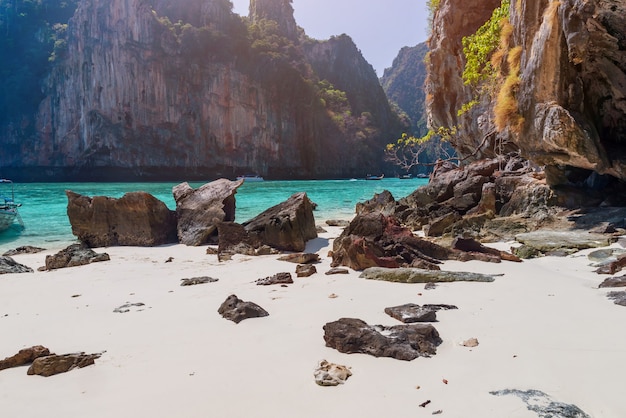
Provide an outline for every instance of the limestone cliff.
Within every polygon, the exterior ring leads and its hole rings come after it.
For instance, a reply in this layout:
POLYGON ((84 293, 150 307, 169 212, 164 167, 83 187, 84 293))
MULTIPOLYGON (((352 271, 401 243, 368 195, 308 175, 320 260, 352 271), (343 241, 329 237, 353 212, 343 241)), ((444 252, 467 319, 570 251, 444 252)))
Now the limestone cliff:
POLYGON ((489 20, 493 10, 501 4, 500 0, 470 1, 442 0, 434 15, 427 88, 430 124, 434 127, 459 128, 454 140, 459 153, 472 159, 491 156, 498 152, 517 151, 537 164, 545 167, 550 184, 571 184, 585 180, 590 175, 605 174, 621 180, 626 180, 626 54, 626 5, 620 0, 511 0, 508 18, 509 29, 503 31, 497 65, 501 65, 495 82, 486 88, 469 86, 463 82, 462 74, 466 63, 462 45, 463 38, 476 32, 479 27, 489 20), (468 111, 459 113, 463 105, 475 100, 477 104, 468 111), (503 112, 505 99, 512 99, 513 105, 503 112))
POLYGON ((163 0, 82 0, 69 23, 65 59, 55 64, 44 84, 45 97, 36 116, 37 134, 21 138, 11 129, 1 129, 0 143, 14 143, 15 155, 0 155, 0 164, 32 174, 31 179, 204 179, 225 176, 231 177, 250 171, 272 178, 325 178, 363 175, 363 170, 378 172, 383 165, 381 151, 389 136, 397 135, 398 123, 383 94, 373 70, 354 45, 347 49, 329 42, 325 49, 354 65, 318 76, 307 59, 289 0, 256 0, 251 3, 251 18, 256 24, 248 27, 245 20, 232 13, 230 2, 223 0, 189 0, 182 2, 163 0), (354 82, 336 83, 350 101, 348 113, 356 116, 338 121, 329 105, 322 100, 324 92, 318 82, 343 77, 354 82), (277 25, 267 24, 277 18, 277 25))

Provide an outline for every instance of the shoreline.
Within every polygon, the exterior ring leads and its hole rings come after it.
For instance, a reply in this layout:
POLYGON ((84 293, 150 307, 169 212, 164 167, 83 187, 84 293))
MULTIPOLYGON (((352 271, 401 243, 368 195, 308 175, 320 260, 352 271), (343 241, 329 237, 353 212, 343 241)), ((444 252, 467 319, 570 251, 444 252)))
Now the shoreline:
MULTIPOLYGON (((621 400, 621 383, 626 342, 622 327, 626 310, 604 297, 608 290, 596 288, 605 277, 592 272, 584 250, 567 257, 545 257, 517 263, 444 262, 441 269, 505 274, 491 283, 442 283, 427 291, 422 284, 401 284, 364 280, 352 269, 348 275, 324 275, 330 268, 328 251, 341 228, 325 227, 327 231, 308 243, 306 251, 320 254, 316 275, 297 279, 289 286, 257 286, 253 281, 283 271, 294 272, 295 264, 277 260, 278 256, 234 257, 232 261, 218 262, 215 255, 206 255, 206 246, 189 247, 179 244, 157 247, 113 247, 93 249, 111 255, 110 261, 52 271, 0 276, 0 325, 4 331, 0 347, 0 358, 11 356, 24 347, 40 344, 59 354, 81 351, 105 353, 91 366, 47 378, 26 375, 26 366, 0 371, 0 401, 7 416, 38 417, 53 411, 56 416, 122 417, 130 411, 139 416, 167 417, 322 416, 431 416, 440 409, 445 417, 536 417, 518 396, 489 394, 500 390, 541 391, 556 401, 574 405, 594 417, 626 416, 626 407, 621 400), (443 340, 435 356, 409 362, 360 354, 344 354, 325 346, 322 325, 343 317, 359 318, 370 324, 397 325, 401 323, 384 313, 384 308, 408 303, 454 304, 460 309, 440 312, 434 325, 443 340), (271 315, 234 324, 218 315, 217 308, 231 293, 262 306, 271 315), (353 375, 339 387, 317 387, 312 374, 321 359, 350 367, 353 375), (212 276, 219 282, 180 288, 181 278, 212 276), (129 302, 145 304, 126 313, 113 313, 114 309, 129 302), (460 344, 470 338, 478 338, 479 345, 471 349, 460 344)), ((36 270, 52 250, 41 253, 15 256, 15 260, 36 270)), ((510 243, 490 244, 506 250, 510 243)))

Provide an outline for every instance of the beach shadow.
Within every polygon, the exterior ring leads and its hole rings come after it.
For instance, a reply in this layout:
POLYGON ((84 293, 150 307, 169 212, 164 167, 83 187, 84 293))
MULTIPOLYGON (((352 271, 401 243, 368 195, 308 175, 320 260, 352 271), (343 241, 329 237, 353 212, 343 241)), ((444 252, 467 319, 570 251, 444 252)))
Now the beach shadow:
POLYGON ((315 253, 319 251, 323 248, 329 245, 329 240, 330 239, 317 237, 317 238, 311 240, 306 243, 306 245, 305 252, 310 253, 315 253))
POLYGON ((626 227, 626 208, 622 207, 610 207, 602 208, 595 207, 591 208, 581 208, 574 213, 568 216, 568 220, 574 223, 574 229, 582 229, 587 230, 607 224, 613 224, 615 227, 622 228, 626 227))

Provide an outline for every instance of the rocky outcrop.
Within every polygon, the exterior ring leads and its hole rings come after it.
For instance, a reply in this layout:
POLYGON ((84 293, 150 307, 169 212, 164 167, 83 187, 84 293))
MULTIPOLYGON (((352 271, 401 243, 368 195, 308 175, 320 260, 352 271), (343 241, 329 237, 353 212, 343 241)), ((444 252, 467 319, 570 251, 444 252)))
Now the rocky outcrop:
POLYGON ((498 275, 469 272, 432 270, 416 268, 395 268, 371 267, 364 270, 359 277, 371 280, 376 280, 400 283, 428 283, 464 281, 469 282, 493 282, 498 275))
POLYGON ((305 250, 306 242, 317 237, 317 233, 313 211, 313 206, 306 193, 301 192, 293 195, 287 200, 268 209, 251 220, 243 224, 247 232, 261 243, 280 250, 300 252, 305 250))
POLYGON ((64 373, 77 368, 81 368, 95 364, 95 360, 101 357, 102 353, 87 354, 82 352, 80 353, 75 353, 60 355, 53 354, 46 356, 36 358, 27 371, 27 375, 40 375, 46 377, 62 373, 64 373))
POLYGON ((436 329, 431 324, 423 324, 401 325, 389 327, 379 325, 372 326, 359 319, 349 318, 344 318, 323 325, 326 346, 334 348, 343 353, 363 353, 378 357, 388 357, 408 361, 413 360, 421 356, 426 357, 436 354, 436 348, 442 341, 436 329))
POLYGON ((626 179, 626 155, 622 143, 626 133, 626 50, 626 6, 619 1, 585 0, 511 2, 508 22, 498 54, 501 64, 494 84, 484 90, 463 83, 462 75, 466 62, 462 47, 462 38, 473 33, 490 18, 494 9, 501 4, 500 0, 465 2, 458 0, 442 0, 435 12, 430 43, 429 77, 427 87, 430 124, 434 127, 458 128, 458 132, 453 138, 453 144, 461 155, 474 159, 493 156, 498 152, 517 151, 538 165, 545 165, 548 184, 583 186, 593 189, 603 188, 617 183, 600 175, 607 175, 620 180, 626 179), (478 104, 467 112, 457 113, 464 105, 474 101, 478 104))
POLYGON ((0 256, 0 275, 4 274, 23 273, 31 273, 34 271, 29 267, 21 264, 15 261, 12 257, 6 256, 0 256))
POLYGON ((217 312, 223 317, 236 323, 237 324, 243 320, 251 318, 264 317, 269 315, 269 313, 255 303, 241 300, 235 295, 231 295, 222 303, 217 312))
POLYGON ((73 267, 85 265, 95 262, 109 261, 111 257, 106 253, 97 253, 83 244, 73 244, 53 255, 46 256, 45 261, 45 266, 39 270, 51 270, 69 267, 73 267))
POLYGON ((59 54, 42 84, 44 96, 36 115, 27 115, 0 128, 0 146, 9 145, 14 152, 0 155, 0 165, 16 168, 14 178, 104 180, 185 178, 191 180, 234 176, 250 171, 273 178, 335 178, 361 175, 363 165, 378 172, 383 167, 381 148, 402 129, 387 101, 375 73, 348 36, 326 41, 309 41, 297 27, 289 0, 254 0, 251 5, 251 22, 232 13, 230 2, 222 0, 177 2, 173 0, 81 0, 67 28, 67 49, 59 54), (319 82, 327 79, 347 96, 346 121, 333 120, 331 103, 324 101, 319 82), (19 125, 28 125, 33 133, 26 135, 19 125), (326 53, 337 59, 327 66, 326 53), (317 46, 311 52, 308 41, 317 46), (269 20, 277 22, 277 30, 269 20))
POLYGON ((177 242, 176 235, 176 214, 167 208, 165 204, 148 193, 142 192, 135 192, 127 193, 119 199, 103 196, 90 197, 78 194, 68 190, 66 194, 68 198, 67 214, 72 228, 72 232, 81 242, 90 247, 125 246, 155 246, 177 242))
POLYGON ((173 187, 173 194, 176 202, 177 226, 178 239, 181 244, 196 246, 208 243, 210 237, 217 229, 217 224, 221 222, 233 222, 235 218, 236 201, 235 196, 237 189, 243 184, 243 180, 233 182, 226 179, 219 179, 194 189, 186 182, 173 187))
POLYGON ((0 360, 0 370, 21 366, 32 363, 36 359, 40 357, 50 355, 49 349, 43 346, 39 345, 20 350, 18 353, 10 357, 0 360))

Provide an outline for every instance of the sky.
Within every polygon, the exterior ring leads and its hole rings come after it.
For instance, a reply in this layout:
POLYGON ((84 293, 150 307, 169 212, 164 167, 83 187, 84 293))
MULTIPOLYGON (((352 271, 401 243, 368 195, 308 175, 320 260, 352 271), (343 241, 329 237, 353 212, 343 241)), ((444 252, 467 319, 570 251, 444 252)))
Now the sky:
MULTIPOLYGON (((391 66, 400 49, 405 46, 414 46, 426 40, 428 36, 428 12, 425 0, 293 0, 292 6, 297 24, 304 29, 308 36, 315 39, 322 40, 345 33, 351 37, 366 59, 375 69, 379 77, 383 75, 384 69, 391 66)), ((243 16, 248 16, 249 0, 232 0, 235 12, 243 16)))

